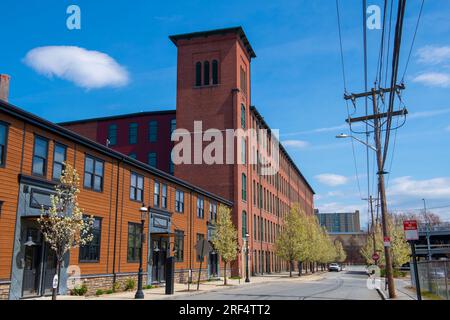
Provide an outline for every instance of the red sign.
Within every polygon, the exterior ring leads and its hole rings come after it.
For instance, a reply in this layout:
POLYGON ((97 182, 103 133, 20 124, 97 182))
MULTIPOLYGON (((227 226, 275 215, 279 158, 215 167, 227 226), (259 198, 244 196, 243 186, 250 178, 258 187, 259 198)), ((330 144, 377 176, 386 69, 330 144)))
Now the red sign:
POLYGON ((380 256, 376 253, 375 252, 372 256, 372 258, 375 262, 376 261, 380 259, 380 256))
POLYGON ((419 238, 418 232, 417 221, 415 220, 405 220, 403 223, 403 225, 405 233, 405 237, 407 241, 411 241, 418 240, 419 238))
POLYGON ((384 245, 385 247, 389 247, 391 246, 390 237, 384 237, 384 245))

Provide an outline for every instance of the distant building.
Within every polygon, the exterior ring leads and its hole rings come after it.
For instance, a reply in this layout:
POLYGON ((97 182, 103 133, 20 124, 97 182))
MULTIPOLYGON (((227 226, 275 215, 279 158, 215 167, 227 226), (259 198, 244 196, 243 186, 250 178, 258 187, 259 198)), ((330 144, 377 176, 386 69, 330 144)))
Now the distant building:
POLYGON ((319 221, 320 225, 326 228, 329 233, 339 233, 343 232, 348 233, 359 232, 361 231, 360 227, 359 212, 357 209, 355 212, 335 213, 320 213, 318 209, 315 209, 315 213, 319 221))

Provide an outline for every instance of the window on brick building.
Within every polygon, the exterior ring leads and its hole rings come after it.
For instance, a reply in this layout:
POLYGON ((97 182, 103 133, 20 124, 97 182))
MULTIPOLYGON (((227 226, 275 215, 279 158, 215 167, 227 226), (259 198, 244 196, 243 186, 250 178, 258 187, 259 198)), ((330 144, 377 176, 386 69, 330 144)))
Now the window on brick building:
POLYGON ((33 174, 38 175, 45 176, 47 172, 48 150, 48 141, 46 138, 38 137, 40 136, 35 136, 34 147, 34 151, 32 169, 33 174))
POLYGON ((7 124, 2 122, 0 122, 0 167, 4 167, 6 162, 6 157, 8 130, 9 129, 7 124))
POLYGON ((253 224, 253 236, 256 241, 257 239, 257 219, 256 215, 254 215, 253 224))
POLYGON ((210 83, 210 66, 209 61, 205 61, 203 64, 203 84, 205 85, 209 85, 210 83))
POLYGON ((85 188, 94 190, 99 192, 103 190, 104 161, 103 161, 90 156, 86 155, 85 159, 84 178, 84 186, 85 188))
POLYGON ((133 159, 137 159, 137 154, 135 153, 130 153, 128 156, 133 159))
POLYGON ((180 230, 175 230, 174 249, 174 253, 175 261, 178 262, 182 262, 184 259, 184 232, 180 230))
POLYGON ((242 92, 246 93, 247 91, 247 77, 246 72, 242 66, 241 65, 240 72, 240 87, 242 91, 242 92))
POLYGON ((242 175, 242 200, 245 201, 247 200, 247 178, 245 174, 243 172, 242 175))
POLYGON ((184 211, 184 192, 179 190, 176 190, 175 204, 175 208, 176 212, 183 213, 184 211))
POLYGON ((167 208, 168 188, 166 184, 161 184, 161 207, 163 208, 167 208))
POLYGON ((217 60, 213 60, 212 63, 212 84, 215 85, 219 83, 218 80, 218 62, 217 60))
POLYGON ((157 181, 155 181, 154 184, 154 205, 155 207, 159 207, 160 205, 160 183, 157 181))
POLYGON ((176 129, 176 119, 172 119, 170 125, 170 133, 172 136, 172 134, 176 129))
POLYGON ((169 172, 170 174, 174 174, 174 164, 172 160, 172 152, 170 152, 169 155, 169 172))
POLYGON ((156 167, 157 165, 157 156, 156 152, 149 152, 148 155, 148 164, 153 167, 156 167))
POLYGON ((149 141, 152 142, 157 142, 158 128, 158 122, 155 120, 153 120, 149 122, 149 141))
POLYGON ((136 123, 130 123, 129 126, 129 144, 135 144, 137 143, 138 135, 138 124, 136 123))
POLYGON ((204 217, 204 199, 200 197, 198 197, 197 200, 197 217, 203 219, 204 217))
POLYGON ((130 192, 130 199, 133 200, 137 201, 142 202, 143 198, 144 188, 144 177, 135 173, 131 173, 130 192))
POLYGON ((242 238, 245 239, 247 234, 247 212, 244 210, 242 213, 242 238))
POLYGON ((100 257, 101 230, 101 218, 94 217, 93 225, 91 231, 93 237, 91 241, 86 245, 80 246, 79 253, 79 262, 94 262, 99 261, 100 257))
POLYGON ((63 170, 64 170, 64 164, 66 160, 66 150, 67 150, 66 146, 56 143, 55 144, 54 149, 53 162, 53 166, 52 179, 55 180, 59 180, 63 170))
POLYGON ((141 245, 141 225, 137 223, 128 223, 128 239, 127 260, 129 262, 138 262, 139 260, 139 256, 141 245))
POLYGON ((242 164, 246 164, 246 157, 247 153, 246 155, 247 147, 246 140, 243 136, 241 143, 241 159, 242 164))
POLYGON ((201 78, 202 66, 201 62, 197 62, 196 65, 195 70, 196 68, 196 77, 195 84, 196 86, 200 86, 202 85, 201 82, 201 78))
POLYGON ((246 109, 244 104, 241 104, 241 126, 244 130, 246 127, 246 109))
POLYGON ((112 146, 117 144, 117 125, 113 124, 110 124, 108 128, 108 136, 107 138, 109 142, 109 146, 112 146))
POLYGON ((210 221, 212 222, 216 222, 217 218, 217 204, 212 202, 210 204, 210 221))

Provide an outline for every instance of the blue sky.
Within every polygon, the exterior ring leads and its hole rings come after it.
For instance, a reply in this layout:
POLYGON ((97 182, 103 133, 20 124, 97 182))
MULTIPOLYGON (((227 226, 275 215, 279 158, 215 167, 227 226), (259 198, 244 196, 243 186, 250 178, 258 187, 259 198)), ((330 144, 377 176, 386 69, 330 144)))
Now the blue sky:
MULTIPOLYGON (((364 146, 355 143, 357 178, 350 139, 336 140, 335 135, 349 130, 342 126, 347 115, 344 101, 335 4, 334 0, 308 1, 175 1, 167 2, 145 1, 32 1, 0 0, 2 16, 2 37, 0 55, 0 72, 12 75, 10 102, 55 122, 147 110, 175 109, 176 87, 176 48, 167 37, 173 34, 242 25, 257 55, 252 64, 252 101, 273 128, 279 128, 281 137, 290 153, 317 193, 316 206, 323 211, 336 211, 360 209, 363 222, 367 219, 367 204, 359 199, 367 196, 367 177, 364 146), (73 79, 67 80, 55 76, 50 78, 36 71, 40 62, 27 63, 25 58, 31 50, 45 46, 74 46, 103 53, 111 58, 107 66, 116 70, 106 81, 118 80, 111 86, 103 86, 103 77, 97 87, 73 79), (67 30, 66 25, 66 9, 71 3, 81 7, 81 30, 67 30)), ((407 87, 402 96, 410 114, 404 126, 398 130, 388 187, 390 209, 422 208, 422 198, 426 198, 430 208, 450 205, 450 45, 450 1, 426 1, 423 15, 405 81, 407 87)), ((340 0, 341 20, 348 92, 363 91, 363 61, 360 1, 340 0)), ((400 69, 402 75, 420 6, 420 0, 410 0, 407 5, 400 69)), ((381 31, 368 29, 369 85, 373 83, 381 31)), ((450 208, 432 209, 446 219, 450 219, 450 208)), ((367 2, 382 6, 383 0, 367 2)), ((373 177, 371 153, 370 187, 373 177)), ((364 103, 360 101, 357 108, 364 108, 364 103)))

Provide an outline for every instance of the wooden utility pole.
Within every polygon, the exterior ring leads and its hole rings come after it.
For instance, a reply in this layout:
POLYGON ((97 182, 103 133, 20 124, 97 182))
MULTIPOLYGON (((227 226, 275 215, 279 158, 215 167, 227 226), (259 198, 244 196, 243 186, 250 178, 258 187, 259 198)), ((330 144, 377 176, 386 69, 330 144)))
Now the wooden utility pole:
MULTIPOLYGON (((366 92, 357 94, 345 95, 344 99, 353 101, 358 98, 371 96, 373 104, 373 114, 358 118, 347 119, 347 123, 351 123, 363 121, 373 121, 374 135, 378 172, 378 190, 380 197, 382 230, 384 239, 390 239, 390 231, 388 227, 388 215, 384 177, 387 172, 384 171, 383 150, 381 144, 381 128, 380 119, 394 116, 405 115, 408 113, 406 109, 394 112, 379 113, 377 103, 377 95, 393 91, 389 88, 385 89, 381 88, 377 90, 374 87, 370 92, 366 92)), ((393 274, 392 254, 389 246, 384 246, 386 276, 390 298, 395 298, 396 296, 393 274)), ((402 90, 406 87, 402 85, 396 85, 392 90, 402 90)))

